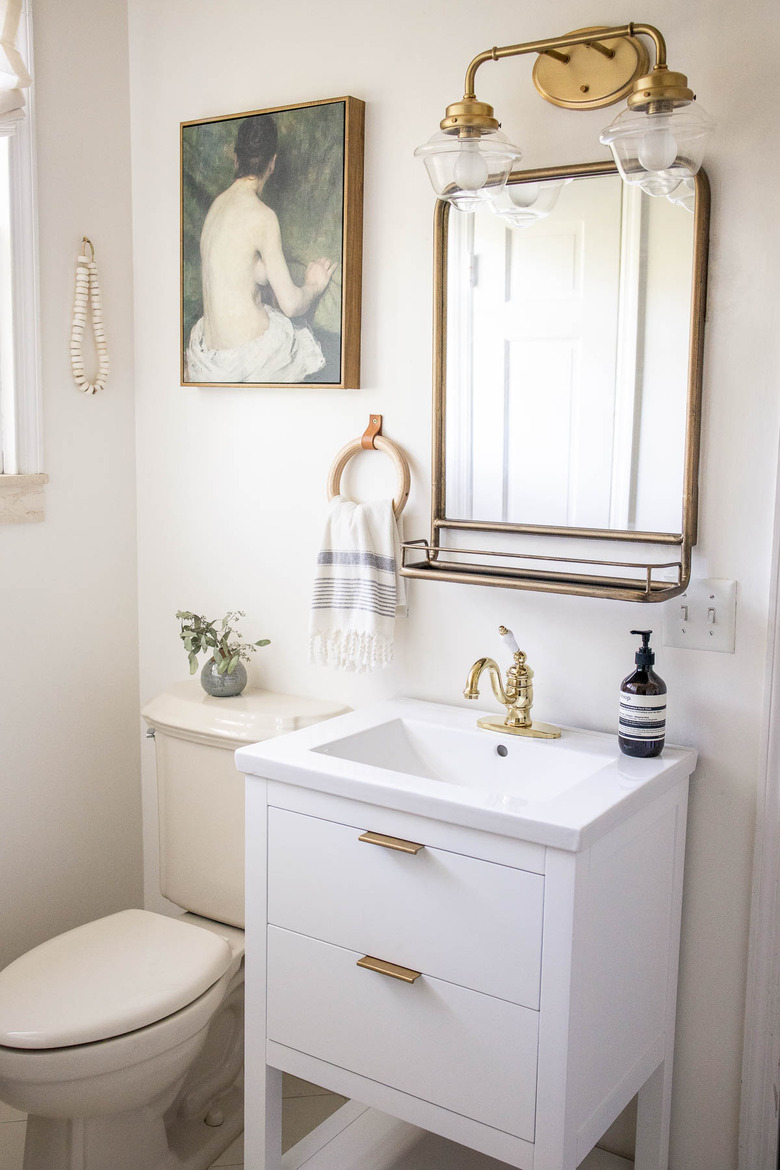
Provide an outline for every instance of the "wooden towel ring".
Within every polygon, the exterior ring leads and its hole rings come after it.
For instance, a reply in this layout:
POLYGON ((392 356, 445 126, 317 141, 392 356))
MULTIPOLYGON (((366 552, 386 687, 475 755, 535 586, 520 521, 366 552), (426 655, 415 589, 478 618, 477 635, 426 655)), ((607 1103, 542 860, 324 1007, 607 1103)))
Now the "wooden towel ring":
MULTIPOLYGON (((393 509, 396 519, 399 518, 404 509, 410 492, 411 480, 409 465, 402 451, 394 443, 378 434, 373 434, 373 441, 370 445, 388 455, 394 463, 399 479, 398 490, 393 499, 393 509)), ((347 444, 337 455, 330 469, 328 477, 328 495, 329 501, 340 493, 340 483, 342 474, 346 465, 353 456, 364 449, 363 438, 358 438, 347 444)))

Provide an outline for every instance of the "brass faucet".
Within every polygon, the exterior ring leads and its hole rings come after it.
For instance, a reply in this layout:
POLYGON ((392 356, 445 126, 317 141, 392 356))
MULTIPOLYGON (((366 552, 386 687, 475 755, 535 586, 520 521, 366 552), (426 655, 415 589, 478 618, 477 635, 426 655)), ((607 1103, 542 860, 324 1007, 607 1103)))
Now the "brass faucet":
POLYGON ((486 657, 477 660, 470 669, 463 697, 473 700, 479 697, 479 680, 484 671, 488 671, 494 693, 499 702, 507 708, 506 718, 492 717, 477 720, 478 726, 489 730, 530 737, 551 739, 560 737, 560 730, 552 725, 531 720, 531 711, 533 700, 533 671, 526 664, 526 655, 519 648, 512 632, 502 625, 498 630, 513 653, 513 663, 507 672, 506 685, 502 682, 500 669, 492 658, 486 657))

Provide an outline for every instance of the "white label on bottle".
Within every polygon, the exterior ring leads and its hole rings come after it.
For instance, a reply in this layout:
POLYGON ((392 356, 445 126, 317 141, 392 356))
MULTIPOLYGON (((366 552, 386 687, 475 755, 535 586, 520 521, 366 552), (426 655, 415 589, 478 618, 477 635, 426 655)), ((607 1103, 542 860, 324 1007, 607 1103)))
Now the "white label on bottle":
POLYGON ((640 740, 657 740, 665 737, 666 707, 667 694, 655 695, 640 695, 621 692, 619 696, 619 734, 624 738, 640 740))

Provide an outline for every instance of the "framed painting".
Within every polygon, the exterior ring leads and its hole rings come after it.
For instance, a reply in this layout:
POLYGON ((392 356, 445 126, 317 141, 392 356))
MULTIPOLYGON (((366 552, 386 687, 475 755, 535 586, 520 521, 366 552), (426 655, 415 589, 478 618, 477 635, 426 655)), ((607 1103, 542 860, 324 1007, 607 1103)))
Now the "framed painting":
POLYGON ((360 361, 364 102, 347 97, 181 123, 181 381, 183 386, 260 386, 360 388, 360 361))

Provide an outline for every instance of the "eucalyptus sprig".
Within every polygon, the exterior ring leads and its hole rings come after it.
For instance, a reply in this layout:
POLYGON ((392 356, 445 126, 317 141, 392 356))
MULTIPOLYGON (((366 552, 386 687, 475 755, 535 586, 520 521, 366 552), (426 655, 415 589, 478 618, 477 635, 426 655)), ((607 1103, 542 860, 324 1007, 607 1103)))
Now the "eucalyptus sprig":
POLYGON ((180 636, 188 655, 191 676, 198 668, 198 654, 209 651, 217 665, 217 674, 232 674, 240 660, 249 661, 251 655, 256 649, 270 644, 270 639, 262 639, 252 643, 242 642, 235 627, 240 619, 246 616, 243 611, 228 612, 223 618, 218 630, 216 620, 212 621, 189 611, 177 611, 176 616, 181 622, 180 636))

